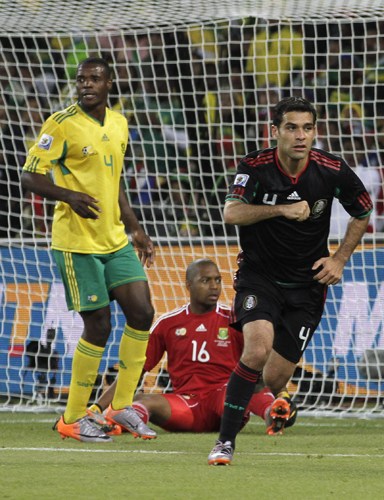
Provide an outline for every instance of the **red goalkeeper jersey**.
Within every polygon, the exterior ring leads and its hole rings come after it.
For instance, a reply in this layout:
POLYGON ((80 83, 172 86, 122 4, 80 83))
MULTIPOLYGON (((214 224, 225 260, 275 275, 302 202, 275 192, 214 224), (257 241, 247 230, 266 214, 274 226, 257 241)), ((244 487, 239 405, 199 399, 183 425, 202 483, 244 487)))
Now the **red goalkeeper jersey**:
POLYGON ((187 304, 160 317, 155 323, 152 328, 147 350, 147 357, 144 368, 146 372, 153 369, 161 359, 165 351, 167 352, 168 368, 174 392, 185 394, 200 393, 213 390, 226 384, 233 369, 241 355, 243 344, 242 334, 229 326, 230 318, 230 308, 219 303, 214 311, 203 314, 193 314, 187 304))

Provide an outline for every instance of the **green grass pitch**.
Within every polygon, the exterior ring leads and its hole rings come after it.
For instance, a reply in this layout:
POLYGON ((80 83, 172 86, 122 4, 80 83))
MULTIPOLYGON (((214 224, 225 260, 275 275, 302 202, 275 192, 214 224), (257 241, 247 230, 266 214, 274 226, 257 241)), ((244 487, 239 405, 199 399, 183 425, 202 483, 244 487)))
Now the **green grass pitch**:
POLYGON ((0 492, 3 499, 27 500, 95 499, 190 500, 231 499, 235 500, 314 499, 367 499, 372 500, 384 498, 384 453, 383 420, 372 420, 299 417, 295 426, 286 430, 284 436, 266 436, 263 421, 254 417, 238 437, 236 451, 232 465, 227 467, 207 466, 207 456, 214 444, 217 434, 172 434, 158 429, 158 439, 151 441, 143 441, 126 434, 114 438, 114 442, 109 444, 84 444, 71 439, 62 440, 57 432, 50 430, 55 419, 55 414, 17 413, 0 412, 0 492))

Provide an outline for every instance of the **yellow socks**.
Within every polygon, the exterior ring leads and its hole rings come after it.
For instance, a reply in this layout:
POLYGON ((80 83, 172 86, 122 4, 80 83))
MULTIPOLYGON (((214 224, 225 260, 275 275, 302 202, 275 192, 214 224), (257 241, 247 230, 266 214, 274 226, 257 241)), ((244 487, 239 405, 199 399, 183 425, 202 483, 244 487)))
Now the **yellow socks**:
POLYGON ((113 409, 117 410, 132 405, 133 399, 146 357, 145 355, 149 336, 149 331, 144 331, 136 330, 125 324, 125 326, 119 349, 119 369, 115 393, 112 402, 113 409))
POLYGON ((89 410, 94 412, 97 413, 102 414, 103 412, 100 406, 96 403, 92 404, 89 408, 89 410))
POLYGON ((80 338, 73 357, 71 379, 68 400, 64 415, 64 421, 67 423, 72 423, 86 415, 86 410, 89 400, 97 375, 104 348, 93 345, 80 338))

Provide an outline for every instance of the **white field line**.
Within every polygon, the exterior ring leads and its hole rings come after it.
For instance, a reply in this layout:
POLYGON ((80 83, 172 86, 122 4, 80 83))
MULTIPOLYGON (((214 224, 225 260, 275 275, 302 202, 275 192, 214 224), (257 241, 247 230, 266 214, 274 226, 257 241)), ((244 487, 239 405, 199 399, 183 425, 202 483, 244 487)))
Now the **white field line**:
MULTIPOLYGON (((28 451, 33 452, 45 452, 96 453, 136 454, 170 455, 200 455, 200 453, 187 451, 169 451, 147 450, 116 450, 94 449, 51 448, 45 447, 2 447, 0 450, 0 454, 9 451, 13 452, 17 451, 24 452, 28 451)), ((272 452, 268 453, 259 452, 237 452, 236 455, 253 456, 277 456, 317 458, 369 458, 384 458, 384 454, 364 454, 316 453, 303 453, 299 452, 291 453, 272 452)))
MULTIPOLYGON (((301 417, 297 424, 301 427, 330 427, 347 428, 349 429, 358 424, 356 424, 347 419, 345 420, 339 419, 335 422, 327 422, 323 421, 319 422, 311 416, 310 421, 306 421, 308 417, 301 417)), ((40 418, 42 417, 30 418, 29 418, 13 420, 13 419, 0 419, 0 423, 5 424, 10 424, 14 423, 27 424, 35 423, 40 424, 54 424, 56 418, 40 418)), ((262 427, 266 425, 262 420, 254 417, 247 424, 247 426, 260 426, 262 427)), ((383 426, 381 419, 374 423, 372 420, 367 419, 370 423, 370 427, 383 429, 383 426)), ((363 422, 359 418, 359 423, 363 422)))

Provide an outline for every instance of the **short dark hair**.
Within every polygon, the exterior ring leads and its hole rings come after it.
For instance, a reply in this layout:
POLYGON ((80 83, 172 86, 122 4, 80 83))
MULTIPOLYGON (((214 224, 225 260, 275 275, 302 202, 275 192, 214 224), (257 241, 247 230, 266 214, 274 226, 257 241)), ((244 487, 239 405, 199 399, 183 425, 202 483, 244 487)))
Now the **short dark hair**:
POLYGON ((190 263, 187 268, 186 273, 186 281, 190 283, 190 281, 191 283, 198 272, 200 267, 207 265, 211 265, 216 267, 218 270, 218 267, 216 263, 210 259, 208 258, 200 258, 190 263))
POLYGON ((78 64, 78 70, 81 66, 88 65, 95 65, 102 66, 108 79, 112 79, 112 71, 108 63, 104 58, 98 57, 90 57, 85 59, 78 64))
POLYGON ((286 97, 277 103, 273 110, 273 123, 276 127, 280 126, 283 120, 283 116, 288 112, 294 111, 299 112, 308 112, 312 114, 313 118, 313 122, 315 125, 317 118, 317 113, 315 107, 307 100, 303 98, 299 97, 286 97))

